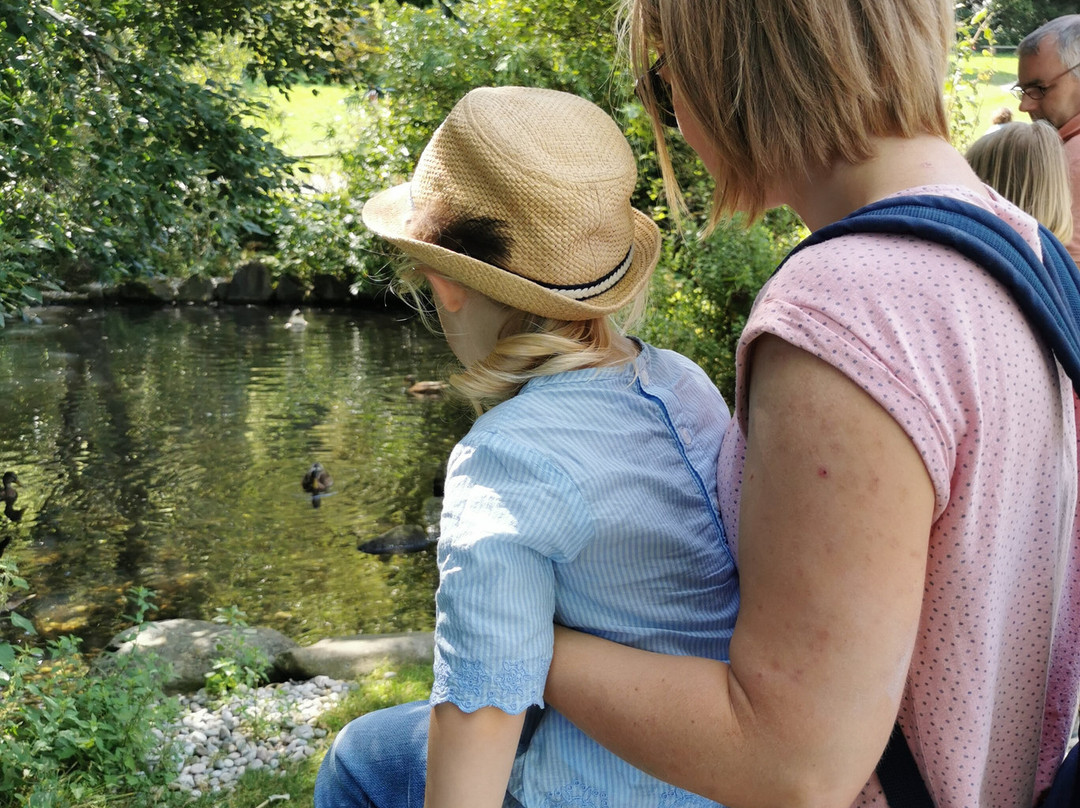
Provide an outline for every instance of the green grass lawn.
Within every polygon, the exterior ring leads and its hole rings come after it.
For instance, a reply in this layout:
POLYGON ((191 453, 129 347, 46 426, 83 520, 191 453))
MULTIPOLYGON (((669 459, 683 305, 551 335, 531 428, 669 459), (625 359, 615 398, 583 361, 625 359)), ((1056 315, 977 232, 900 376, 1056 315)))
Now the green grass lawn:
POLYGON ((287 94, 277 90, 269 92, 265 99, 272 109, 272 114, 262 122, 276 144, 288 153, 295 156, 320 155, 337 152, 352 145, 357 133, 357 128, 362 122, 364 101, 353 89, 332 85, 319 87, 297 86, 287 94))
POLYGON ((269 107, 268 113, 257 122, 269 132, 271 141, 289 155, 300 159, 300 165, 319 175, 331 175, 340 171, 340 154, 354 146, 364 123, 366 102, 355 89, 339 86, 300 86, 293 87, 289 92, 261 89, 260 97, 269 107))
POLYGON ((972 61, 972 66, 990 77, 980 85, 979 100, 979 123, 975 131, 976 137, 984 133, 991 123, 991 119, 998 109, 1006 106, 1013 112, 1013 120, 1026 122, 1030 120, 1026 114, 1018 112, 1019 100, 1010 92, 1017 79, 1017 59, 1015 55, 975 56, 972 61))

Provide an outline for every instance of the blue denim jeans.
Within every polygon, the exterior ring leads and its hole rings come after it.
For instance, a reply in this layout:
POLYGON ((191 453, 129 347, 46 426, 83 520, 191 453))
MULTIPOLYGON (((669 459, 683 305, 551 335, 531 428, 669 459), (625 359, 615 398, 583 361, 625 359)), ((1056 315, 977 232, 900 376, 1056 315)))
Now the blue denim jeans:
POLYGON ((368 713, 352 721, 339 732, 321 765, 315 787, 315 808, 423 808, 426 772, 426 754, 430 708, 427 702, 415 702, 368 713))
MULTIPOLYGON (((372 712, 355 719, 339 732, 320 767, 314 791, 315 808, 423 808, 426 773, 426 756, 430 709, 429 702, 419 701, 372 712)), ((527 745, 543 711, 530 707, 518 751, 519 755, 527 745)), ((520 803, 507 793, 503 808, 520 808, 520 803)))

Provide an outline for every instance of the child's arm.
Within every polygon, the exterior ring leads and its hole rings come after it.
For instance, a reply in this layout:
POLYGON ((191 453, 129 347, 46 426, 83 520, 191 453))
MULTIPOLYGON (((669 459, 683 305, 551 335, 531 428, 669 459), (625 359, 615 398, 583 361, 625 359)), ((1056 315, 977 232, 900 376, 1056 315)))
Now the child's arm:
POLYGON ((525 713, 510 715, 494 707, 483 707, 471 713, 464 712, 452 703, 445 702, 435 706, 431 713, 428 748, 425 808, 500 808, 503 803, 510 773, 524 721, 525 713))
POLYGON ((591 513, 574 481, 542 454, 496 432, 474 431, 455 449, 449 460, 438 553, 440 582, 436 598, 433 705, 428 746, 427 808, 465 807, 501 808, 528 707, 540 704, 552 650, 556 597, 555 558, 573 558, 591 537, 591 513))

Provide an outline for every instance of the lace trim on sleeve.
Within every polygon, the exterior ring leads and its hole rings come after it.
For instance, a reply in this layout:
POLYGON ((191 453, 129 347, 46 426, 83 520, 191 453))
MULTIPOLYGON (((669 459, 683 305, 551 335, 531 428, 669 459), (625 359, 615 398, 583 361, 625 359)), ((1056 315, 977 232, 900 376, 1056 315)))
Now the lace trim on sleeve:
POLYGON ((526 661, 504 661, 497 670, 488 670, 483 663, 473 660, 455 660, 452 666, 440 655, 436 655, 434 666, 435 680, 430 699, 432 705, 450 701, 465 712, 473 712, 481 707, 493 706, 509 714, 518 714, 533 705, 543 706, 542 694, 550 662, 549 658, 526 661))

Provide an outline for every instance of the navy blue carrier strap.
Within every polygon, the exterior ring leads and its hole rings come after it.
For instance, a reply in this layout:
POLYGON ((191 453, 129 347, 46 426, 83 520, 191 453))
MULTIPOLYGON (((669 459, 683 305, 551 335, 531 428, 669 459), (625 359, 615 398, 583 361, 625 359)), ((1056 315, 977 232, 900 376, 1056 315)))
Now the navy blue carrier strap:
MULTIPOLYGON (((907 235, 948 246, 986 269, 1009 290, 1031 324, 1040 333, 1072 380, 1074 389, 1080 392, 1080 272, 1062 244, 1042 225, 1039 229, 1043 257, 1041 261, 1025 240, 1005 222, 982 208, 953 198, 936 196, 901 196, 874 203, 812 233, 789 254, 788 259, 802 249, 845 234, 878 233, 907 235)), ((876 769, 890 808, 933 808, 933 804, 898 722, 876 769)), ((1077 753, 1080 747, 1075 747, 1060 770, 1044 806, 1080 806, 1080 791, 1077 787, 1077 753)))
POLYGON ((785 261, 802 249, 838 236, 853 233, 881 233, 907 235, 948 246, 983 267, 1009 290, 1029 321, 1042 336, 1070 377, 1076 390, 1080 390, 1080 272, 1062 244, 1042 225, 1039 230, 1043 256, 1042 261, 1018 232, 998 217, 975 205, 951 197, 915 195, 896 197, 876 202, 814 232, 791 252, 785 261))

